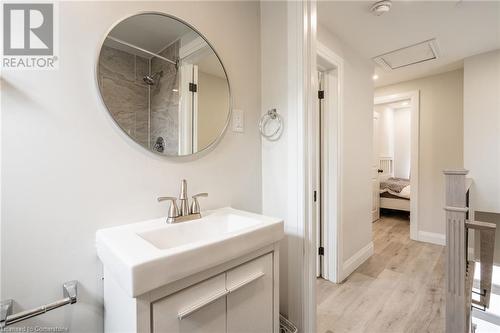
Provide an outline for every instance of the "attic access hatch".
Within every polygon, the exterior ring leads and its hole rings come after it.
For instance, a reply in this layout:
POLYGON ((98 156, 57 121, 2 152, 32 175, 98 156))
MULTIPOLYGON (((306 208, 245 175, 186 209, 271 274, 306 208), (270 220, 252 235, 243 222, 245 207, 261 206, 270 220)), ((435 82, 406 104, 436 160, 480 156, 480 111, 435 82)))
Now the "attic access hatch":
POLYGON ((392 70, 428 61, 433 60, 438 58, 438 47, 435 39, 431 39, 426 41, 392 51, 373 58, 373 61, 386 70, 392 70))

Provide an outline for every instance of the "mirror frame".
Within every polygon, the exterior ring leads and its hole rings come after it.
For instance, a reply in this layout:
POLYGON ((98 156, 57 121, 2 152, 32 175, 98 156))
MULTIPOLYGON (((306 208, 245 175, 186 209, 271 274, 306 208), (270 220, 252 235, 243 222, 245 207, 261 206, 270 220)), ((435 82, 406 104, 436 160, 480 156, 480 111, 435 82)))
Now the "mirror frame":
POLYGON ((134 14, 128 15, 120 19, 110 27, 97 45, 97 48, 94 72, 94 77, 97 90, 100 100, 113 122, 126 137, 132 141, 138 146, 150 153, 164 158, 180 160, 187 159, 195 159, 200 157, 214 149, 220 142, 224 136, 229 126, 231 120, 233 109, 233 104, 230 80, 223 62, 221 58, 209 40, 197 29, 182 19, 172 15, 157 11, 140 11, 134 14), (215 140, 202 149, 188 155, 169 155, 163 154, 143 146, 139 143, 121 127, 119 123, 117 122, 108 108, 101 93, 101 86, 99 82, 99 61, 101 50, 108 35, 117 25, 130 18, 146 14, 150 14, 163 16, 174 20, 187 26, 199 35, 209 46, 219 61, 226 78, 228 89, 229 109, 225 124, 215 140))

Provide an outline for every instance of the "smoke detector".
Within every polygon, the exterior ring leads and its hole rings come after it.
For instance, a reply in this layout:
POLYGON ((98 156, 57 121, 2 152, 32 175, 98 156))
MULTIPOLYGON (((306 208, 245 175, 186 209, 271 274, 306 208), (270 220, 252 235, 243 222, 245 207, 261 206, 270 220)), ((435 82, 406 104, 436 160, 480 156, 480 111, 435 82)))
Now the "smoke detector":
POLYGON ((392 1, 390 0, 381 0, 383 1, 379 1, 373 4, 370 10, 375 16, 380 16, 385 13, 389 12, 392 5, 392 1))

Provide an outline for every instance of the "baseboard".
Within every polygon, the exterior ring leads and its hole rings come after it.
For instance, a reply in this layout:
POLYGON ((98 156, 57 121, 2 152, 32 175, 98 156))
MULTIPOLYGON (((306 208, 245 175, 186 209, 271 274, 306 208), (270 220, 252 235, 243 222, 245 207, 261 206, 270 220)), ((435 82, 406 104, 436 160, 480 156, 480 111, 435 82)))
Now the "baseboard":
POLYGON ((344 262, 343 265, 342 280, 346 278, 357 268, 370 257, 372 256, 374 251, 374 247, 373 242, 371 242, 365 246, 344 262))
POLYGON ((446 238, 445 234, 435 233, 423 231, 419 231, 418 234, 418 240, 422 242, 426 242, 439 245, 445 246, 446 244, 446 238))

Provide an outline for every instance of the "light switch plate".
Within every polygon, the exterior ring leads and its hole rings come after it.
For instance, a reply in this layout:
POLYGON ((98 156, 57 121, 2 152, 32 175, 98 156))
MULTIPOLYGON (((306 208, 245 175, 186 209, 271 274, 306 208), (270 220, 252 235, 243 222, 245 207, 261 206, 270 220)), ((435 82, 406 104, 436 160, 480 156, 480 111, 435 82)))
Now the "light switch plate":
POLYGON ((232 116, 232 131, 235 132, 240 132, 240 133, 244 132, 244 111, 242 110, 237 109, 233 109, 232 116))

